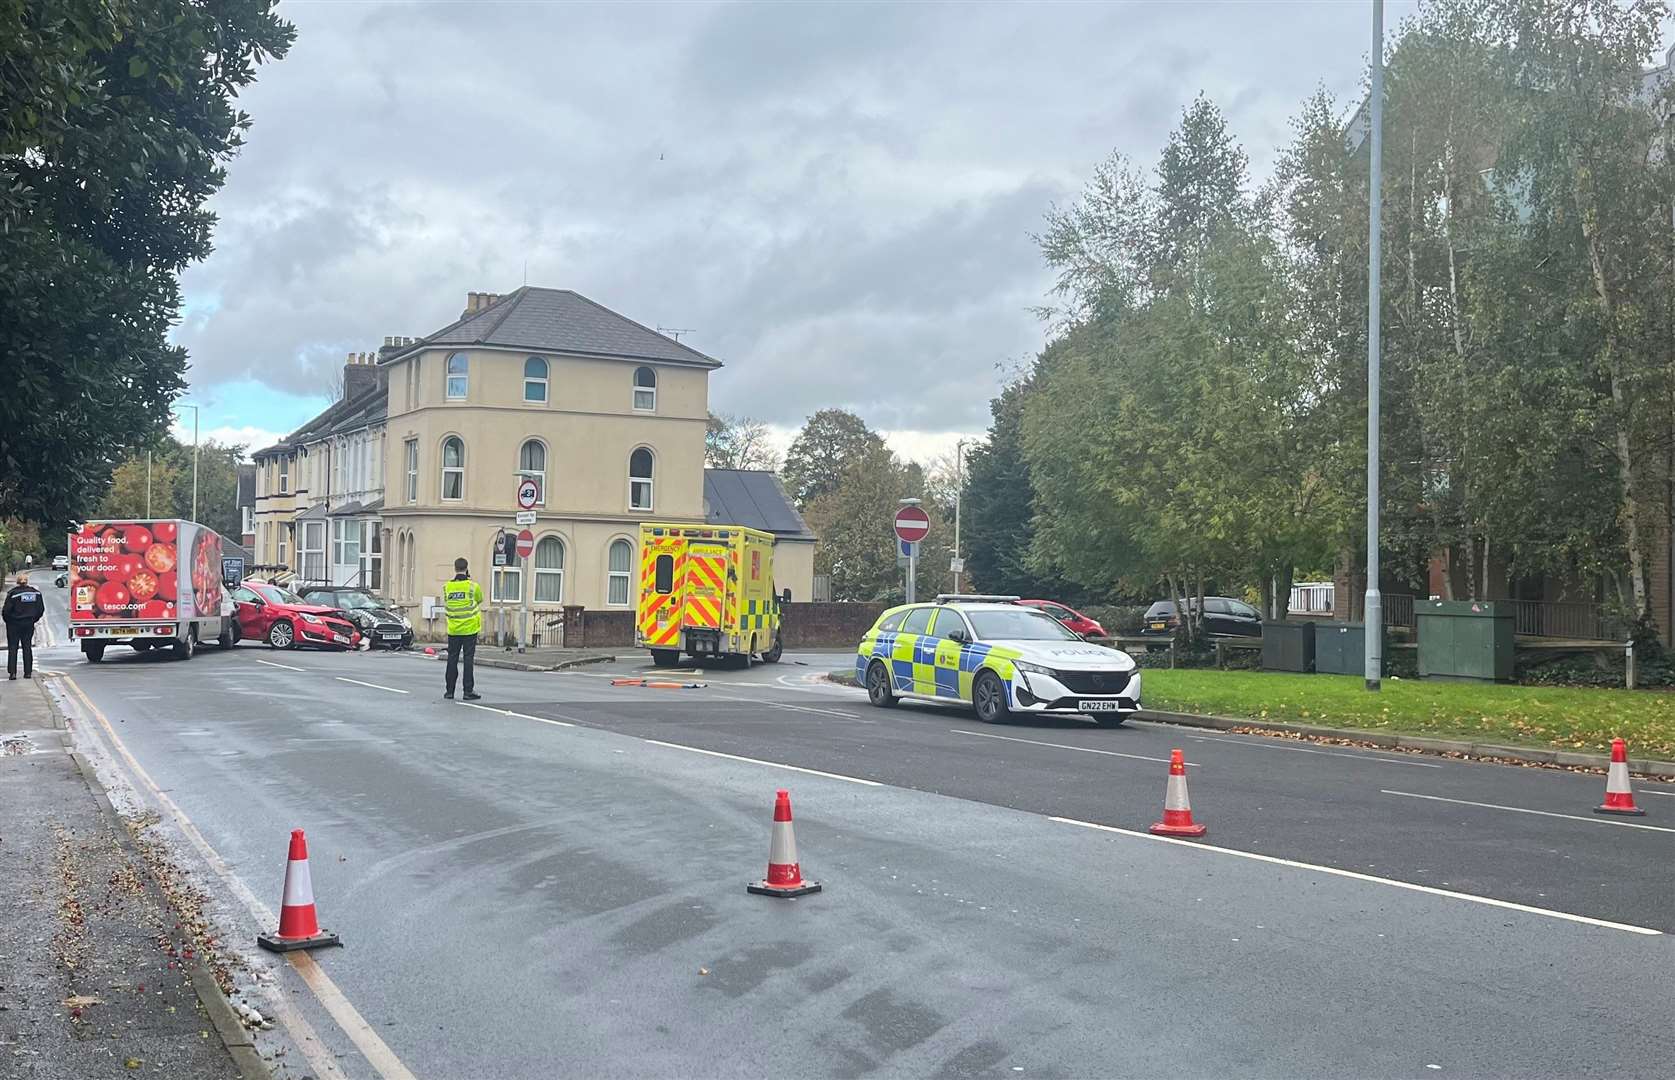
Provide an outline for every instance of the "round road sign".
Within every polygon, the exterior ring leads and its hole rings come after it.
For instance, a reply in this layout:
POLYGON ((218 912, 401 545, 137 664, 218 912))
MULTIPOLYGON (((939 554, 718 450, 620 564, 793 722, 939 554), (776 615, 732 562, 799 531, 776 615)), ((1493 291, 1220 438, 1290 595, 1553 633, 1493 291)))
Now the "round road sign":
POLYGON ((519 507, 526 510, 533 509, 540 500, 540 485, 533 477, 524 477, 519 480, 517 491, 517 500, 519 507))
POLYGON ((916 543, 924 539, 928 534, 930 525, 928 517, 924 510, 917 506, 906 506, 898 509, 894 521, 894 530, 900 540, 911 543, 916 543))
POLYGON ((528 529, 523 529, 518 533, 516 541, 516 553, 521 558, 528 558, 534 551, 534 539, 532 531, 528 529))

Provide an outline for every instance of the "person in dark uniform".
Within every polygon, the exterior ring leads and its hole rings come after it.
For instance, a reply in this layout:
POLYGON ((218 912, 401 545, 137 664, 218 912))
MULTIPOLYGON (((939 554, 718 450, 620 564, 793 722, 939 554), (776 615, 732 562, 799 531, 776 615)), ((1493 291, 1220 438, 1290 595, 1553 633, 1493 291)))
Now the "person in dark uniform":
POLYGON ((0 612, 4 622, 7 640, 7 670, 10 681, 17 678, 18 655, 21 648, 23 660, 24 678, 31 678, 33 666, 32 641, 36 622, 44 615, 44 600, 39 590, 29 584, 28 573, 18 573, 13 587, 7 594, 0 612))

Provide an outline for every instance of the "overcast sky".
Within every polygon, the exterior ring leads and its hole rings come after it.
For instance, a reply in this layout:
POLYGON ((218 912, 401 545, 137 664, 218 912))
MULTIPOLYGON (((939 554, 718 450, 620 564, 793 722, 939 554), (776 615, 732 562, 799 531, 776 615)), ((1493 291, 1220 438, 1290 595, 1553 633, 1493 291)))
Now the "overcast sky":
MULTIPOLYGON (((374 349, 386 334, 427 335, 458 317, 468 291, 504 292, 528 284, 574 289, 648 326, 683 329, 682 340, 726 362, 711 379, 712 409, 758 417, 788 435, 820 407, 849 407, 919 459, 987 426, 987 405, 1005 370, 1028 361, 1045 341, 1032 310, 1051 284, 1031 237, 1051 203, 1072 200, 1096 163, 1116 148, 1150 165, 1184 105, 1202 89, 1224 109, 1260 176, 1288 137, 1288 119, 1318 84, 1346 101, 1358 95, 1370 32, 1365 0, 1279 3, 696 4, 291 1, 280 6, 299 34, 287 59, 264 69, 241 103, 255 124, 218 197, 214 256, 185 275, 186 314, 176 336, 192 353, 191 390, 206 432, 262 445, 316 413, 346 352, 374 349)), ((1388 4, 1390 27, 1413 5, 1388 4)))

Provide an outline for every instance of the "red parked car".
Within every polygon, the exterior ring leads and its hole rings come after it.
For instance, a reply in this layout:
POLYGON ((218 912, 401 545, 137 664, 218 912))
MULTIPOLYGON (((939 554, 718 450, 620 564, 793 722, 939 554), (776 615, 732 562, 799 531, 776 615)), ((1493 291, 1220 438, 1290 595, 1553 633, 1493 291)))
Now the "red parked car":
POLYGON ((360 631, 337 609, 307 602, 288 589, 268 583, 247 582, 231 592, 241 637, 265 641, 275 648, 290 648, 306 645, 351 649, 360 645, 360 631))
POLYGON ((1038 599, 1021 599, 1017 603, 1039 609, 1054 618, 1072 632, 1084 638, 1108 636, 1104 628, 1096 621, 1066 606, 1055 602, 1038 599))

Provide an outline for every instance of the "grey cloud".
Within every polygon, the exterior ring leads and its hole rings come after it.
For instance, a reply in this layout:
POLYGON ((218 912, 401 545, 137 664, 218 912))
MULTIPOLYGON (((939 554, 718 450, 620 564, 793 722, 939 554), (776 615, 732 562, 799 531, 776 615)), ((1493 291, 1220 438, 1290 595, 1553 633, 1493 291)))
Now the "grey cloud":
POLYGON ((577 289, 647 324, 691 328, 687 341, 728 363, 711 383, 716 406, 789 426, 826 404, 853 408, 878 427, 938 431, 982 428, 999 366, 1033 354, 1044 333, 1029 311, 1052 281, 1029 239, 1051 201, 1067 199, 1113 147, 1148 165, 1185 104, 1202 88, 1227 108, 1259 175, 1286 134, 1286 118, 1317 83, 1353 95, 1367 44, 1361 5, 1279 4, 560 4, 295 5, 300 37, 291 57, 266 69, 241 103, 256 123, 220 197, 215 256, 185 276, 193 312, 176 335, 192 351, 194 392, 248 376, 285 392, 318 392, 343 352, 371 347, 383 334, 425 334, 455 317, 468 290, 504 291, 523 281, 577 289))

